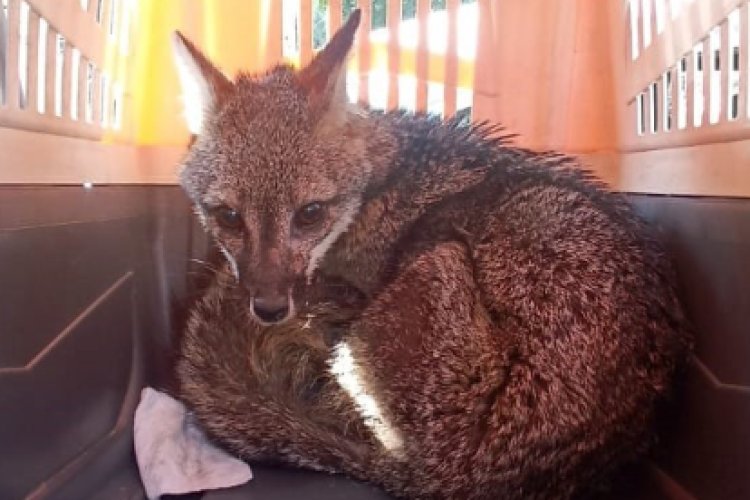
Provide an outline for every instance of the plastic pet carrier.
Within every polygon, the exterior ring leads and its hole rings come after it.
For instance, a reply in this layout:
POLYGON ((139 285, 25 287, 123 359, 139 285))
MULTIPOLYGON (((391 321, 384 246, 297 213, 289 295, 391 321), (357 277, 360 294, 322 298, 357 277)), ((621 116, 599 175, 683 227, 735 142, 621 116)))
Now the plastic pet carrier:
MULTIPOLYGON (((573 154, 615 190, 625 192, 638 212, 661 230, 677 265, 682 296, 697 335, 694 356, 680 387, 677 406, 661 430, 658 448, 616 486, 617 498, 750 499, 750 81, 750 7, 745 0, 0 0, 0 498, 144 498, 133 450, 133 416, 142 386, 169 386, 175 339, 185 322, 185 307, 204 286, 201 262, 212 249, 177 182, 178 165, 191 137, 184 122, 169 36, 179 28, 228 74, 260 71, 279 61, 305 65, 357 5, 364 16, 346 74, 349 99, 384 109, 400 108, 502 123, 522 147, 573 154)), ((196 494, 189 498, 318 499, 369 499, 389 497, 374 487, 339 476, 253 465, 254 479, 242 487, 196 494)))

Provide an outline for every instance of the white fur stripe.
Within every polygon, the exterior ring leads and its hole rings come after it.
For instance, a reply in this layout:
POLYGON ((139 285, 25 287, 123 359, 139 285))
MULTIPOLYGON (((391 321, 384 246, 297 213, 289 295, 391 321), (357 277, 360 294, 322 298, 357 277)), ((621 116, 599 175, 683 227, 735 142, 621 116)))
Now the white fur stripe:
POLYGON ((310 259, 305 273, 308 280, 310 280, 318 265, 329 249, 342 233, 344 233, 353 221, 361 203, 360 199, 353 200, 345 207, 342 215, 333 225, 331 230, 321 242, 313 248, 310 254, 310 259))
POLYGON ((334 354, 330 370, 340 385, 354 401, 365 424, 369 427, 386 450, 398 453, 403 445, 403 440, 398 432, 383 414, 377 401, 367 390, 363 382, 361 374, 361 368, 356 362, 348 345, 344 342, 340 342, 333 349, 334 354))
POLYGON ((236 261, 229 252, 223 245, 219 244, 220 249, 228 261, 230 265, 233 274, 238 281, 239 279, 239 274, 238 267, 236 261))

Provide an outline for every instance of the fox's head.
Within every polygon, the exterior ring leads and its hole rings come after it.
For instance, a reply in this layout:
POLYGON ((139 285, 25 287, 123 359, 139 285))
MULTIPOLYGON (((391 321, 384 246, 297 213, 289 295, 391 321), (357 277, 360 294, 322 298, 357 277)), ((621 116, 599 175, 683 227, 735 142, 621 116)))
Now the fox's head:
POLYGON ((279 66, 262 75, 240 74, 233 82, 224 76, 194 45, 179 33, 175 33, 173 44, 183 91, 189 128, 197 137, 186 158, 181 176, 181 184, 192 199, 203 222, 223 251, 249 300, 249 306, 258 320, 267 324, 282 322, 295 314, 294 286, 311 277, 321 259, 332 244, 348 227, 358 210, 363 192, 373 167, 366 154, 368 135, 362 112, 348 103, 345 90, 345 64, 360 18, 359 10, 355 12, 308 66, 298 71, 288 66, 279 66))

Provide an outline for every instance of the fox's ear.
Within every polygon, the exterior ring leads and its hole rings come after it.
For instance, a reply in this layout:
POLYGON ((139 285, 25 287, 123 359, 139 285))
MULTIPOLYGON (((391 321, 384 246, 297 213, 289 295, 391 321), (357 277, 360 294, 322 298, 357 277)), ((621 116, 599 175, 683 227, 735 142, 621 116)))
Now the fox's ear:
POLYGON ((356 9, 351 14, 344 25, 337 31, 324 49, 304 68, 297 75, 299 85, 307 94, 312 106, 324 112, 324 120, 332 125, 339 123, 346 118, 348 103, 346 92, 346 63, 349 52, 353 44, 355 33, 360 23, 361 15, 360 9, 356 9))
POLYGON ((233 90, 233 84, 221 71, 214 66, 198 48, 179 31, 174 31, 172 38, 173 51, 183 95, 185 117, 190 133, 197 135, 201 133, 206 117, 218 107, 222 101, 233 90))

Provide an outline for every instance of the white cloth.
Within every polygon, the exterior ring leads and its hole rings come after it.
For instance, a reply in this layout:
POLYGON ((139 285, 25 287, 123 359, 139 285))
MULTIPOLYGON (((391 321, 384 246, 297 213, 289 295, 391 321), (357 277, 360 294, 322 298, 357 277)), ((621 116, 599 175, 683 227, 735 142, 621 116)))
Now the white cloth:
POLYGON ((252 479, 252 471, 247 464, 213 445, 197 425, 183 404, 166 394, 150 388, 143 388, 141 399, 135 413, 134 426, 134 436, 135 452, 142 482, 148 498, 154 500, 165 494, 181 494, 240 485, 252 479))

